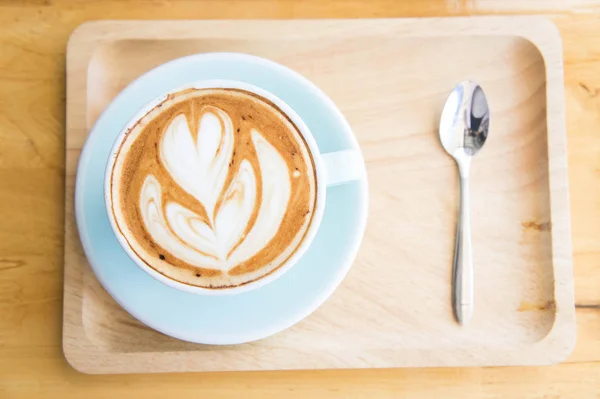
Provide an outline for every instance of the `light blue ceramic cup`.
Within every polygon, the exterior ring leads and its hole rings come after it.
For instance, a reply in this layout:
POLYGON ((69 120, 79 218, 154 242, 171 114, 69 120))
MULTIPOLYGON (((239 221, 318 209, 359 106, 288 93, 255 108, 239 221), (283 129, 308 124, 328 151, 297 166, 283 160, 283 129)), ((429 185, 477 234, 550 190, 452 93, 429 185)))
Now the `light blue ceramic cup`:
POLYGON ((104 196, 109 220, 114 233, 122 248, 139 267, 157 280, 174 288, 193 293, 207 295, 229 295, 247 292, 274 281, 293 267, 304 254, 306 250, 311 244, 317 232, 321 222, 326 202, 326 195, 327 187, 343 184, 363 178, 364 172, 364 163, 361 152, 358 148, 326 153, 320 153, 315 140, 309 128, 295 111, 282 100, 273 94, 259 87, 243 82, 223 79, 217 80, 213 79, 195 82, 171 90, 152 100, 138 111, 123 128, 115 141, 107 164, 104 183, 104 196), (190 89, 208 89, 211 88, 221 88, 243 90, 257 95, 271 102, 287 116, 298 129, 307 144, 315 165, 316 179, 316 201, 312 220, 301 243, 291 256, 277 270, 247 284, 225 288, 211 289, 184 283, 172 279, 150 267, 136 252, 132 247, 115 217, 113 200, 111 192, 113 169, 118 157, 124 155, 119 153, 123 141, 127 136, 132 127, 138 124, 139 120, 174 93, 190 89))

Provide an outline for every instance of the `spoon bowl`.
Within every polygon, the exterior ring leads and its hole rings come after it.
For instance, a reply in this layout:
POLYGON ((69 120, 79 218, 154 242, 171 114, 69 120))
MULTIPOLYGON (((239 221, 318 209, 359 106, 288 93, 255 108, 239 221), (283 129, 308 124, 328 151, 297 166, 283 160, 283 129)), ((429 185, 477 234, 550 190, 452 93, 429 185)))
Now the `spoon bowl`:
POLYGON ((440 122, 439 132, 441 141, 444 148, 453 158, 462 157, 470 157, 476 155, 483 146, 487 138, 489 127, 489 109, 486 97, 480 86, 474 82, 466 81, 459 84, 450 94, 443 109, 440 122))

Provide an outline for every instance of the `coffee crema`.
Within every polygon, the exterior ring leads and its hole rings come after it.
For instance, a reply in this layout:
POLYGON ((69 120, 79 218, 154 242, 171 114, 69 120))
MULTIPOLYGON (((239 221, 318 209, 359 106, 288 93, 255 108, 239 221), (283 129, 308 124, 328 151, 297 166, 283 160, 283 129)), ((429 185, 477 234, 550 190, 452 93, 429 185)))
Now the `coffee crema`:
POLYGON ((260 279, 282 266, 301 244, 311 223, 316 202, 316 175, 314 163, 307 144, 296 126, 275 104, 253 93, 237 89, 187 89, 170 95, 146 114, 127 132, 117 153, 110 180, 110 192, 115 223, 130 247, 142 261, 158 272, 175 281, 195 286, 214 289, 235 287, 260 279))

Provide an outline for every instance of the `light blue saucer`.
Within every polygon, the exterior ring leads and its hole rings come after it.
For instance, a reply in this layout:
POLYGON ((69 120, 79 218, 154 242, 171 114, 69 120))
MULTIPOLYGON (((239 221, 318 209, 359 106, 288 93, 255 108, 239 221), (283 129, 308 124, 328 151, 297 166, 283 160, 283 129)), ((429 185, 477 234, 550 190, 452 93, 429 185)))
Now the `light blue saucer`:
POLYGON ((99 281, 120 305, 141 322, 163 333, 187 341, 209 344, 234 344, 260 339, 286 329, 309 315, 327 299, 342 281, 354 260, 365 230, 368 200, 366 179, 328 188, 325 212, 317 236, 304 256, 291 270, 275 281, 251 292, 230 296, 202 296, 177 290, 159 282, 137 267, 121 248, 110 227, 104 204, 103 183, 106 163, 114 141, 122 128, 136 112, 148 102, 165 92, 190 82, 208 79, 227 79, 243 81, 270 91, 291 106, 306 123, 316 139, 319 149, 323 153, 359 147, 349 125, 330 99, 313 84, 302 76, 281 65, 258 58, 226 53, 211 53, 190 56, 175 60, 147 72, 122 91, 107 108, 91 131, 80 158, 76 182, 75 203, 77 224, 85 253, 99 281))

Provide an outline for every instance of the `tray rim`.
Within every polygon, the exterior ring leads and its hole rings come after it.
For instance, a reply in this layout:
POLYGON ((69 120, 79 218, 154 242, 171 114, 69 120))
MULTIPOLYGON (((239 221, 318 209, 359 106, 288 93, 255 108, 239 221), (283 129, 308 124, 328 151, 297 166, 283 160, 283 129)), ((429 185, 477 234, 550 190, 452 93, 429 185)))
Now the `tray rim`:
MULTIPOLYGON (((510 36, 525 39, 536 47, 545 62, 546 85, 549 185, 552 225, 552 261, 554 277, 554 297, 556 305, 554 324, 546 336, 514 357, 509 356, 501 365, 554 364, 565 359, 573 350, 576 337, 573 270, 566 143, 566 129, 562 43, 558 29, 549 19, 536 16, 483 16, 473 17, 357 19, 295 19, 293 25, 301 24, 325 28, 327 35, 360 31, 357 24, 384 32, 390 29, 399 30, 405 37, 437 37, 451 31, 454 36, 510 36), (543 361, 528 362, 535 354, 543 361), (550 103, 548 93, 553 93, 554 99, 550 103)), ((208 27, 219 31, 219 38, 227 37, 218 28, 233 22, 250 32, 248 40, 256 33, 259 38, 265 26, 283 31, 289 39, 319 37, 318 29, 289 29, 289 20, 143 20, 102 20, 85 22, 74 30, 68 41, 66 56, 66 158, 68 162, 70 150, 80 151, 78 144, 70 148, 69 138, 75 118, 86 118, 87 103, 75 104, 70 101, 76 93, 71 75, 81 79, 87 97, 87 69, 96 51, 104 45, 123 40, 180 40, 204 38, 210 35, 195 33, 208 27)), ((161 368, 159 357, 179 352, 142 352, 120 353, 104 351, 87 338, 82 318, 83 295, 71 289, 75 285, 82 286, 82 268, 67 261, 67 240, 72 239, 65 234, 65 260, 63 314, 63 351, 68 362, 77 370, 86 373, 111 373, 201 371, 198 367, 182 367, 166 361, 161 368), (111 367, 111 360, 117 357, 127 359, 127 365, 117 370, 111 367), (78 303, 74 312, 70 311, 71 303, 78 303), (135 355, 142 359, 135 363, 135 355)), ((65 211, 65 225, 70 222, 71 208, 65 211)), ((444 364, 426 364, 418 366, 444 366, 444 364)), ((230 37, 240 37, 234 33, 230 37)))

